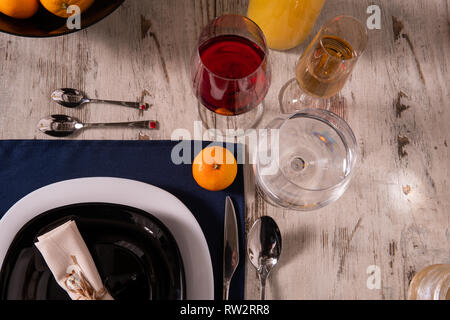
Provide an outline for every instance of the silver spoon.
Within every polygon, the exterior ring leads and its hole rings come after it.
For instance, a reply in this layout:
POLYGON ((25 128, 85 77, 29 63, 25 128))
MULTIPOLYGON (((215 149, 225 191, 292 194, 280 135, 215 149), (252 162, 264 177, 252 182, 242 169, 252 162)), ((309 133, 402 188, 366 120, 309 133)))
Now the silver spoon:
POLYGON ((42 132, 48 135, 56 137, 65 137, 70 135, 82 129, 88 128, 99 127, 129 127, 145 129, 158 129, 158 122, 153 120, 145 121, 126 122, 112 123, 83 123, 74 118, 64 115, 51 115, 51 116, 41 119, 38 124, 38 129, 42 132))
POLYGON ((146 110, 150 107, 148 104, 144 104, 137 102, 129 102, 106 100, 94 99, 90 99, 84 96, 79 90, 68 88, 56 89, 51 95, 51 98, 56 102, 65 107, 74 108, 86 103, 105 103, 118 105, 131 108, 142 110, 146 110))
POLYGON ((260 299, 265 300, 265 290, 266 280, 274 266, 278 263, 282 247, 282 241, 279 229, 275 221, 271 217, 265 216, 257 220, 249 231, 247 243, 247 252, 249 259, 258 272, 261 283, 261 294, 260 299))

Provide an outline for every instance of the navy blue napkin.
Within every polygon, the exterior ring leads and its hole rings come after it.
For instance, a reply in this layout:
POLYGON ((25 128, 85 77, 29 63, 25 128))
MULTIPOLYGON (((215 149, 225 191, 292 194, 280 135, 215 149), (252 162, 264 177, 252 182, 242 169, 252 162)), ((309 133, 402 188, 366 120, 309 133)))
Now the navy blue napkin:
MULTIPOLYGON (((243 167, 239 164, 237 178, 231 186, 224 191, 212 192, 199 188, 192 176, 191 164, 174 164, 171 159, 172 149, 180 142, 174 141, 85 141, 63 140, 2 140, 0 144, 0 219, 12 205, 30 192, 47 185, 64 180, 86 177, 112 177, 132 179, 157 186, 173 194, 187 206, 196 218, 206 238, 210 251, 213 267, 216 299, 222 299, 222 275, 223 233, 225 198, 228 194, 233 200, 238 218, 240 242, 240 263, 231 284, 230 299, 242 300, 244 296, 245 259, 244 236, 244 190, 243 167)), ((190 159, 194 157, 194 142, 183 142, 191 145, 190 159)), ((226 146, 235 152, 242 146, 231 144, 226 146)), ((209 142, 197 142, 204 148, 209 142)))

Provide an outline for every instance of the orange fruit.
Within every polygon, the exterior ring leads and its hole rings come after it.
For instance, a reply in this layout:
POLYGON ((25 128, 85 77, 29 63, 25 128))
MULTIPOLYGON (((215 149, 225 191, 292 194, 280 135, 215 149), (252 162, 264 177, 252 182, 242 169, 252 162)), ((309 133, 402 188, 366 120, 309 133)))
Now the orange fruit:
POLYGON ((237 174, 237 163, 233 154, 226 148, 218 146, 213 146, 211 147, 207 147, 200 152, 195 158, 192 167, 193 177, 200 187, 212 191, 219 191, 224 189, 231 185, 235 179, 237 174))
POLYGON ((72 5, 77 5, 80 9, 81 12, 83 12, 91 6, 95 0, 40 0, 41 4, 50 12, 60 17, 67 18, 74 13, 67 13, 67 8, 72 5))
POLYGON ((37 11, 39 7, 39 0, 0 0, 0 12, 11 17, 21 19, 25 19, 29 18, 34 15, 37 11))
POLYGON ((217 108, 219 109, 215 109, 214 112, 221 115, 232 116, 235 114, 231 111, 225 108, 217 108))

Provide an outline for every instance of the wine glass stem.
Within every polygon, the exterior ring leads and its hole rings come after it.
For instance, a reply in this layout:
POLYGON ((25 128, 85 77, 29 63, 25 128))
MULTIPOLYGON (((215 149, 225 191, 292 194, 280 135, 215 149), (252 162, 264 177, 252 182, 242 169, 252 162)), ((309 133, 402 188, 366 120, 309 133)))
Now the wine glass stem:
POLYGON ((306 93, 302 93, 299 98, 299 102, 306 106, 308 106, 312 104, 313 102, 313 98, 307 94, 306 93))

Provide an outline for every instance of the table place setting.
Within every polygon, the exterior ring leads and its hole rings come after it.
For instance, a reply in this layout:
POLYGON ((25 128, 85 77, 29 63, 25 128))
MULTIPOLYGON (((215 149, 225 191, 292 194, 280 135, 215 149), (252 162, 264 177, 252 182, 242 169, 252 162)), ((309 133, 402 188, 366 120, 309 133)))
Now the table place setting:
MULTIPOLYGON (((230 299, 243 299, 245 249, 244 244, 244 217, 243 170, 242 165, 237 165, 237 173, 232 185, 224 191, 211 192, 198 186, 192 175, 192 164, 175 165, 171 158, 172 149, 180 142, 174 141, 103 141, 33 140, 13 141, 2 140, 0 144, 1 181, 12 181, 8 185, 2 184, 0 194, 0 212, 7 212, 0 222, 3 244, 0 250, 0 261, 3 261, 0 283, 2 299, 27 297, 14 296, 10 282, 15 264, 33 267, 37 258, 40 268, 28 276, 38 277, 46 287, 49 275, 41 256, 34 247, 35 238, 55 220, 63 222, 72 217, 76 221, 82 237, 86 231, 92 239, 89 247, 94 260, 102 263, 101 267, 113 278, 122 275, 120 268, 131 268, 126 274, 139 274, 133 264, 142 264, 142 268, 149 264, 148 259, 154 258, 156 264, 162 254, 148 253, 149 249, 164 245, 160 243, 161 231, 155 232, 155 222, 144 220, 140 217, 129 217, 128 209, 114 213, 112 208, 98 209, 86 208, 77 210, 73 205, 98 204, 123 205, 152 215, 167 227, 175 238, 183 261, 186 285, 178 285, 180 291, 185 287, 186 292, 180 296, 190 299, 222 299, 224 213, 226 196, 230 197, 236 212, 236 233, 239 237, 239 264, 231 282, 230 299), (9 244, 21 240, 13 234, 41 217, 46 222, 27 232, 27 239, 14 251, 7 253, 9 244), (121 251, 126 265, 115 270, 109 266, 121 251), (146 232, 154 232, 146 242, 157 242, 157 244, 144 244, 140 238, 149 237, 146 232), (44 218, 51 210, 56 210, 54 219, 44 218), (21 253, 34 256, 21 261, 21 253), (113 225, 125 223, 124 230, 118 229, 113 225), (147 253, 150 257, 133 258, 147 253), (111 234, 103 228, 111 228, 111 234), (10 260, 13 265, 4 265, 10 260), (98 251, 96 256, 91 250, 98 251), (78 219, 84 222, 78 225, 78 219), (89 226, 95 222, 98 226, 89 226), (107 253, 108 246, 112 253, 107 253)), ((160 262, 161 266, 149 266, 164 274, 175 260, 167 257, 160 262)), ((61 292, 52 287, 42 296, 29 296, 41 299, 61 298, 61 292)), ((29 279, 20 279, 30 292, 37 290, 35 281, 28 283, 29 279)), ((165 300, 163 293, 152 292, 155 297, 165 300)), ((151 273, 146 275, 148 282, 154 281, 151 273)), ((199 142, 204 146, 209 146, 209 142, 199 142)), ((235 145, 234 150, 238 153, 239 146, 235 145)), ((152 296, 147 292, 142 298, 152 296)))
MULTIPOLYGON (((390 54, 370 43, 384 38, 378 4, 367 7, 353 0, 341 0, 339 11, 335 2, 323 0, 249 0, 224 6, 225 1, 214 0, 214 11, 189 1, 147 2, 92 0, 0 0, 0 56, 6 63, 0 76, 5 84, 0 95, 0 148, 0 300, 169 301, 211 300, 222 301, 304 299, 371 299, 450 300, 450 264, 446 208, 450 208, 440 192, 444 183, 435 176, 446 166, 432 167, 438 157, 447 158, 447 140, 425 148, 430 131, 416 138, 423 121, 440 122, 434 115, 416 121, 417 107, 406 106, 394 116, 379 111, 388 104, 381 96, 378 110, 372 104, 384 83, 379 79, 369 86, 367 67, 378 69, 381 50, 390 62, 402 32, 419 70, 421 87, 435 90, 435 83, 428 84, 429 65, 422 68, 406 27, 392 15, 394 38, 390 54), (36 57, 24 57, 32 46, 53 47, 72 58, 36 53, 36 57), (22 80, 24 108, 14 113, 6 105, 19 100, 12 92, 22 80), (11 65, 23 68, 20 80, 15 80, 11 65), (182 136, 191 126, 194 120, 194 138, 182 136), (27 79, 26 73, 43 78, 42 82, 27 79), (15 126, 26 123, 27 129, 21 134, 15 126), (195 123, 206 129, 199 138, 195 123), (411 114, 414 110, 414 129, 409 128, 411 114), (431 202, 434 215, 427 218, 431 202)), ((426 101, 414 95, 399 94, 394 106, 404 100, 426 101)), ((400 76, 394 86, 411 84, 400 76)), ((253 312, 268 312, 268 308, 254 306, 253 312)), ((210 309, 208 318, 221 310, 210 309)))

